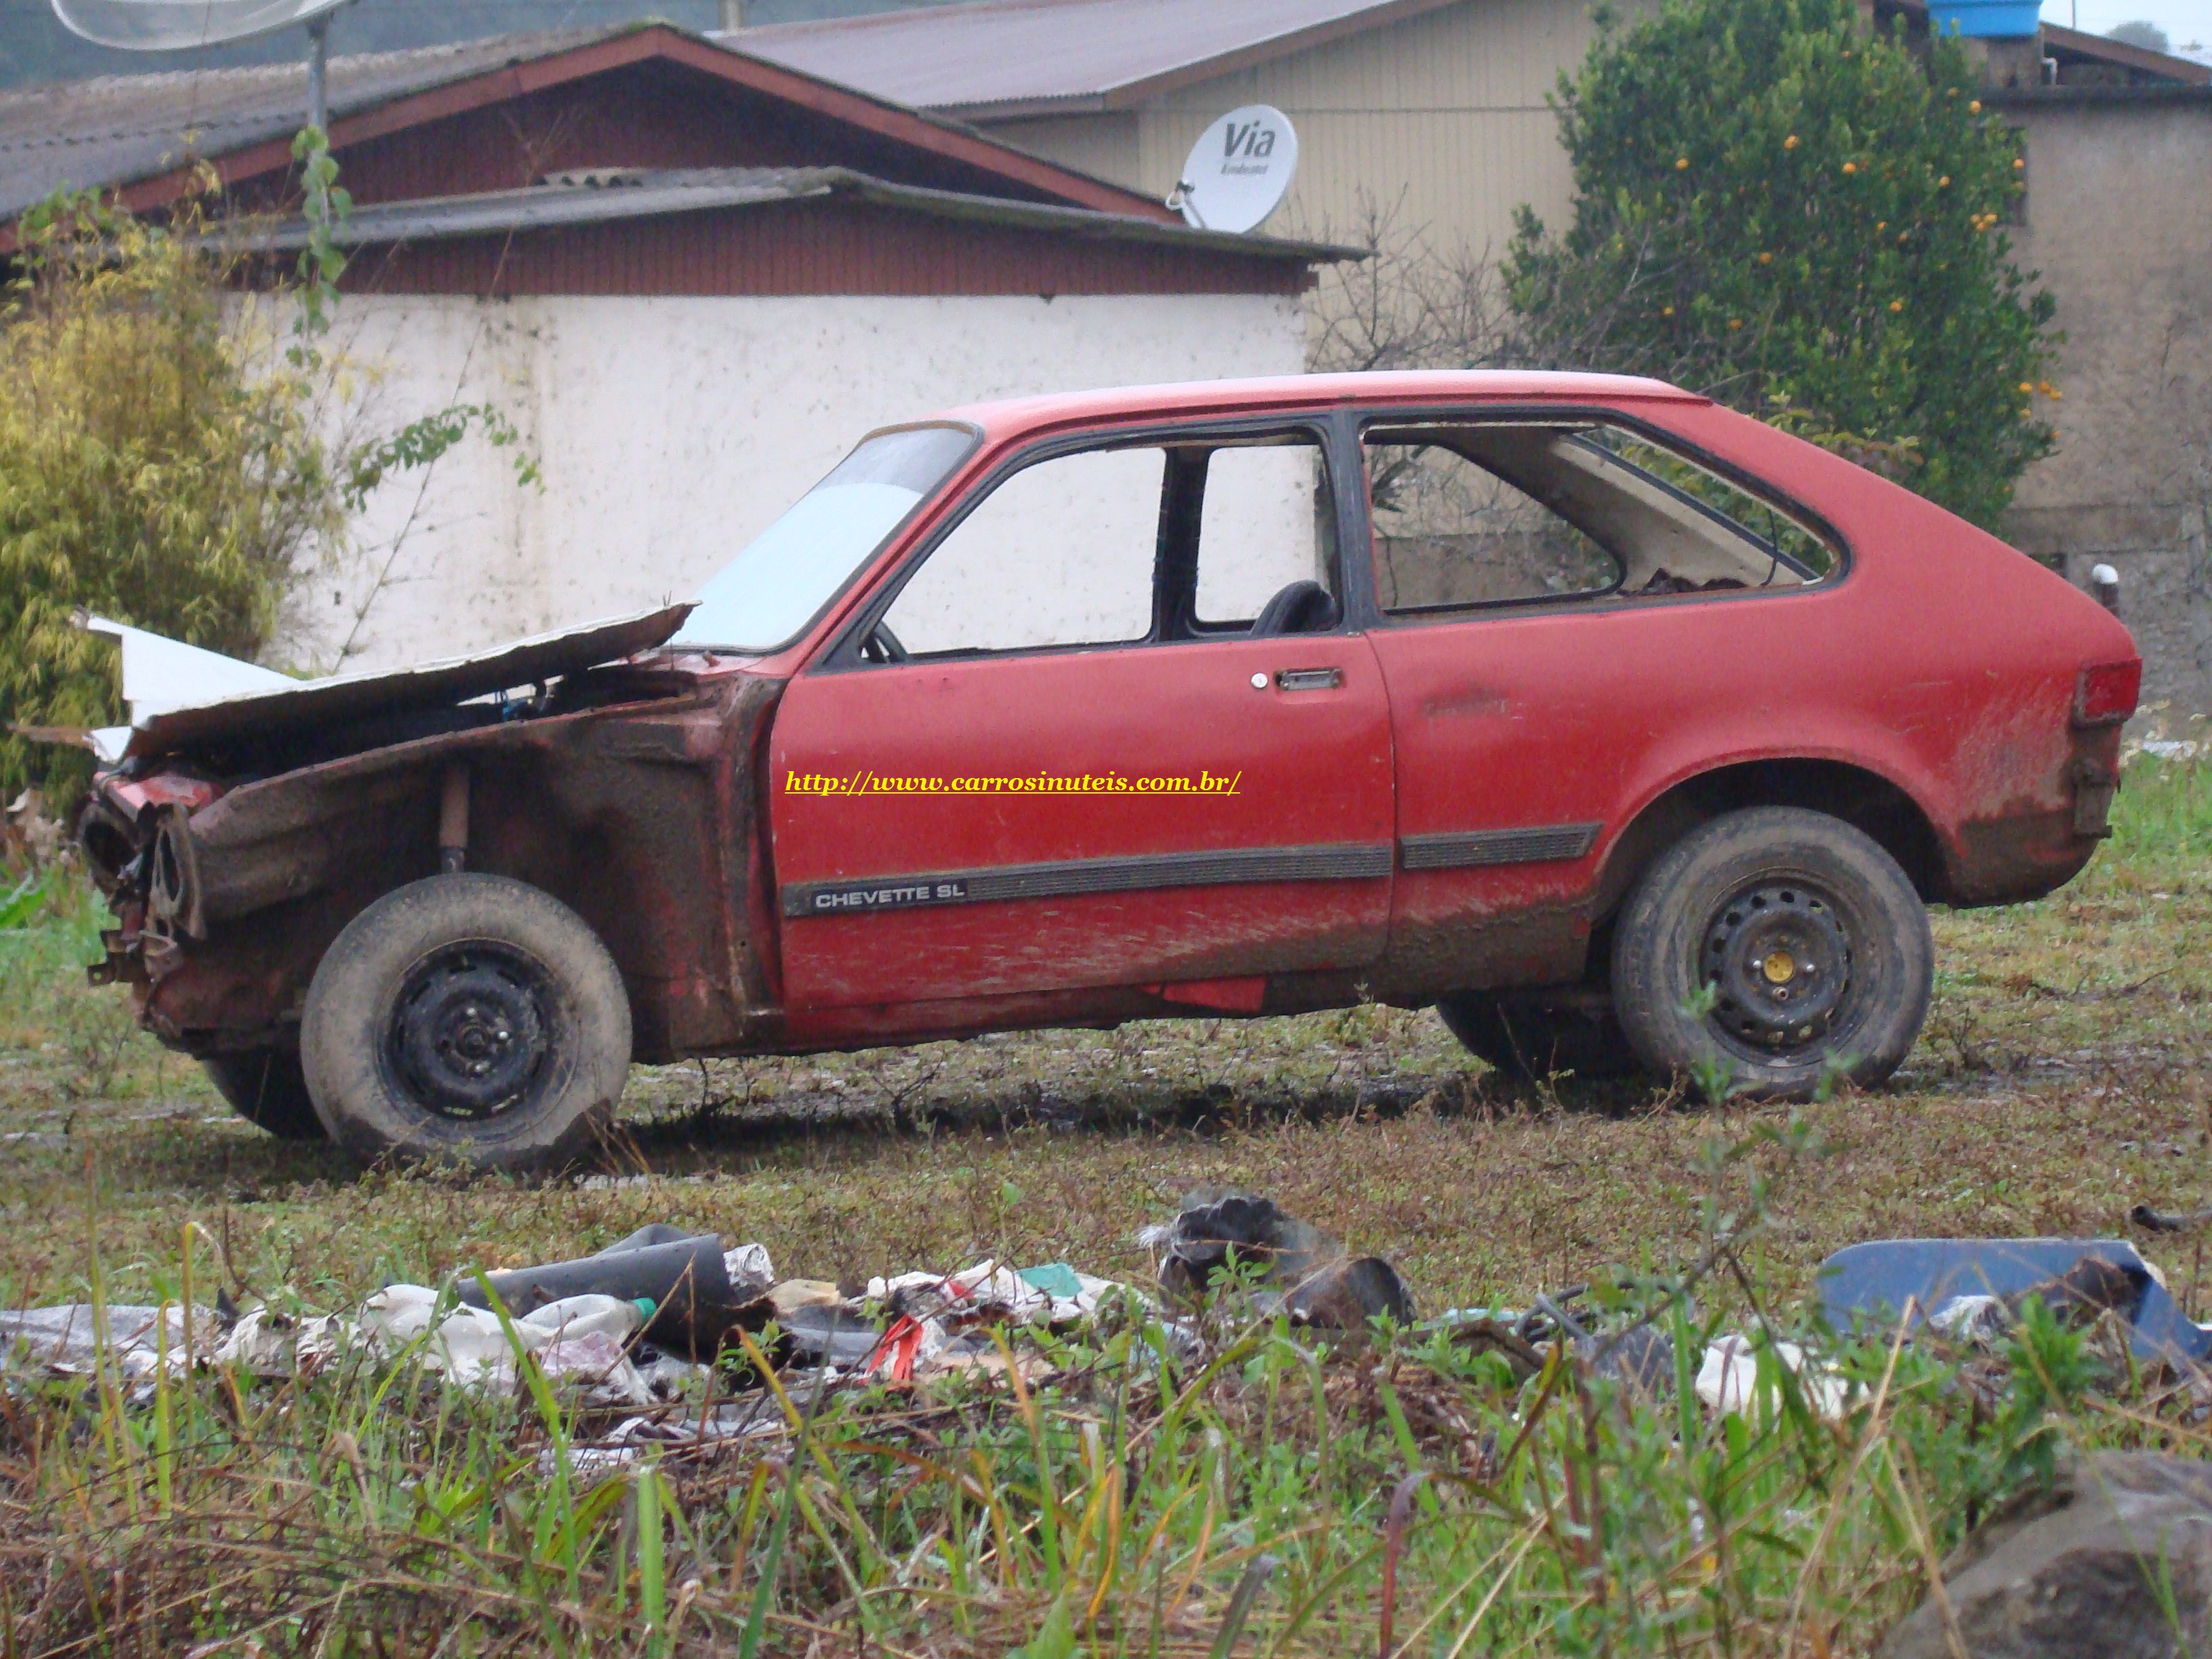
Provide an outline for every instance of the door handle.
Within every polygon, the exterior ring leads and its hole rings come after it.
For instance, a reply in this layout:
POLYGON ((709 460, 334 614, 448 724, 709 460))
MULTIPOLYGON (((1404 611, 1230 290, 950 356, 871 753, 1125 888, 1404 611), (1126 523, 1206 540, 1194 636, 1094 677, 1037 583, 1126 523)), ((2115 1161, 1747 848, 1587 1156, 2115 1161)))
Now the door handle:
POLYGON ((1344 682, 1341 669, 1334 666, 1322 668, 1288 669, 1279 671, 1275 677, 1276 684, 1280 690, 1289 692, 1340 689, 1344 682))

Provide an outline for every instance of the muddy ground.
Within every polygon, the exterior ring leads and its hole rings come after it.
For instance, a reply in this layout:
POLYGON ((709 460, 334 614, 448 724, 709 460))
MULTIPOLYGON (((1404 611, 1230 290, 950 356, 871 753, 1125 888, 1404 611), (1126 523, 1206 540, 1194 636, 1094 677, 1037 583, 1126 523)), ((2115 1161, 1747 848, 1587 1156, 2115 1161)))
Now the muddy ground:
MULTIPOLYGON (((66 899, 34 927, 0 938, 0 1302, 44 1302, 83 1295, 95 1270, 114 1296, 168 1284, 186 1227, 226 1254, 240 1287, 329 1306, 394 1277, 422 1281, 464 1262, 512 1263, 591 1250, 647 1220, 669 1220, 767 1243, 783 1272, 846 1279, 996 1254, 1129 1275, 1144 1268, 1132 1233, 1196 1183, 1243 1183, 1400 1262, 1425 1307, 1513 1299, 1610 1264, 1670 1260, 1693 1238, 1705 1148, 1788 1123, 1790 1108, 1695 1106, 1675 1091, 1578 1082, 1510 1089, 1462 1053, 1432 1014, 1372 1008, 1288 1020, 1157 1022, 1107 1033, 1048 1032, 851 1054, 635 1071, 607 1167, 544 1184, 359 1171, 326 1147, 281 1144, 231 1117, 191 1067, 132 1030, 118 994, 83 988, 98 916, 66 899)), ((1923 1042, 1892 1086, 1802 1109, 1825 1150, 1808 1158, 1762 1153, 1722 1183, 1731 1198, 1753 1168, 1776 1177, 1769 1262, 1786 1284, 1842 1243, 1898 1234, 2123 1233, 2131 1204, 2188 1207, 2212 1200, 2206 1165, 2209 964, 2208 786, 2193 769, 2134 791, 2120 842, 2072 888, 2037 905, 1939 916, 1936 1002, 1923 1042)), ((2192 1309, 2212 1298, 2191 1246, 2153 1246, 2192 1309)))

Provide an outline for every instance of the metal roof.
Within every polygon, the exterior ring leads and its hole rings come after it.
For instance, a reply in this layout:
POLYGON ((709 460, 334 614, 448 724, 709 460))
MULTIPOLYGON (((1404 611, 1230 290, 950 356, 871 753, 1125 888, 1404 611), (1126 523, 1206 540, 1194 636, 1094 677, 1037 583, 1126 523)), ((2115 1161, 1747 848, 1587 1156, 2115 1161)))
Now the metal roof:
MULTIPOLYGON (((761 27, 717 36, 769 61, 909 105, 961 117, 994 119, 1121 108, 1179 85, 1216 76, 1464 0, 973 0, 962 3, 825 21, 761 27)), ((2132 78, 2199 85, 2212 76, 2212 68, 2045 23, 2041 31, 2045 48, 2064 61, 2078 58, 2125 69, 2132 78)), ((1877 11, 1926 17, 1923 0, 1878 0, 1877 11)))
POLYGON ((2118 71, 2127 77, 2123 84, 2203 86, 2212 83, 2212 66, 2168 52, 2161 52, 2046 22, 2039 31, 2045 53, 2057 61, 2060 85, 2068 82, 2068 68, 2078 64, 2118 71))
MULTIPOLYGON (((11 216, 61 188, 88 188, 130 182, 166 171, 193 155, 211 156, 295 134, 305 122, 309 99, 305 61, 296 64, 138 75, 27 87, 0 92, 0 218, 11 216)), ((332 58, 329 64, 329 101, 333 120, 399 98, 627 32, 623 27, 545 32, 410 50, 332 58)))
MULTIPOLYGON (((331 130, 336 149, 435 115, 430 106, 460 99, 493 100, 647 60, 670 61, 910 149, 915 155, 1006 179, 1015 190, 1113 212, 1172 216, 1142 195, 1008 146, 952 121, 823 80, 721 41, 657 23, 534 33, 396 52, 338 56, 329 62, 331 130)), ((235 164, 251 173, 289 166, 289 143, 306 118, 307 69, 297 64, 110 77, 0 92, 0 224, 59 188, 133 187, 166 200, 174 191, 161 182, 192 157, 226 158, 226 179, 235 164)))
MULTIPOLYGON (((358 206, 332 231, 335 242, 357 246, 439 240, 842 196, 935 216, 1040 229, 1088 238, 1200 248, 1249 258, 1318 262, 1365 258, 1364 251, 1326 244, 1198 230, 1167 222, 896 184, 842 167, 620 170, 561 175, 528 188, 358 206)), ((228 234, 228 245, 244 250, 285 251, 304 246, 309 234, 304 222, 292 219, 271 227, 246 222, 228 234)))
MULTIPOLYGON (((2057 66, 2057 82, 2025 87, 1990 87, 1984 95, 2003 102, 2075 89, 2069 82, 2079 85, 2075 72, 2081 68, 2119 72, 2124 80, 2092 82, 2097 87, 2195 87, 2212 84, 2212 65, 2172 52, 2161 52, 2047 21, 2039 22, 2036 35, 2044 58, 2057 66)), ((1874 0, 1875 20, 1883 27, 1901 15, 1916 38, 1932 27, 1926 0, 1874 0)))
POLYGON ((1116 107, 1175 85, 1219 74, 1463 0, 979 0, 965 3, 816 22, 766 26, 719 37, 775 63, 916 106, 988 118, 1116 107))

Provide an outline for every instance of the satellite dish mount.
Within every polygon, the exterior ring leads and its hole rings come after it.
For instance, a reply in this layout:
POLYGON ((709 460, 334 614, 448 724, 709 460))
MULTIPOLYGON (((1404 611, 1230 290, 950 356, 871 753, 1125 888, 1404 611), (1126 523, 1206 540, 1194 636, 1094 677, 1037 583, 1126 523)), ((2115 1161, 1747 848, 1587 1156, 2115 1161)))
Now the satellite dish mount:
POLYGON ((319 11, 307 21, 306 29, 310 41, 309 70, 309 125, 326 137, 329 125, 327 85, 328 46, 327 36, 331 10, 319 11))
POLYGON ((1255 228, 1277 209, 1290 187, 1297 163, 1297 138, 1290 119, 1279 110, 1265 105, 1238 107, 1211 124, 1197 141, 1165 205, 1179 212, 1193 228, 1241 234, 1255 228))

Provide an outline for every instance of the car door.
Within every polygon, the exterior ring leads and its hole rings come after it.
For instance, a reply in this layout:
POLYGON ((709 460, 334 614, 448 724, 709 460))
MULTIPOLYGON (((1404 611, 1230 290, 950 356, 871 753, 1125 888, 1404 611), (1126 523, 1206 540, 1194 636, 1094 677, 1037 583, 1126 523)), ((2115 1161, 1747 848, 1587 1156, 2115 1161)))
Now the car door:
POLYGON ((1378 957, 1387 928, 1392 863, 1392 783, 1387 700, 1370 645, 1338 622, 1337 511, 1318 433, 1246 429, 1227 435, 1192 431, 1033 452, 999 473, 869 601, 852 629, 791 683, 773 728, 771 836, 781 918, 785 1003, 791 1011, 948 1000, 1100 987, 1253 981, 1294 969, 1355 968, 1378 957), (1302 585, 1314 592, 1255 637, 1267 598, 1302 585))
POLYGON ((1753 617, 1720 607, 1817 586, 1833 566, 1831 551, 1807 531, 1643 434, 1599 417, 1446 417, 1373 419, 1360 434, 1370 495, 1376 652, 1392 700, 1401 861, 1384 980, 1395 988, 1468 989, 1572 981, 1583 969, 1599 858, 1620 825, 1623 780, 1696 708, 1740 691, 1745 657, 1729 631, 1753 617))

